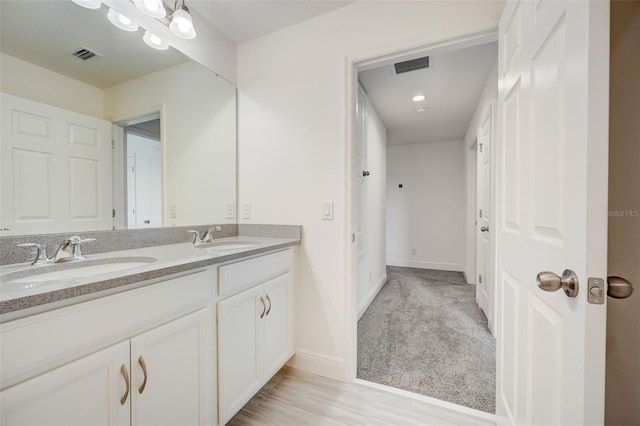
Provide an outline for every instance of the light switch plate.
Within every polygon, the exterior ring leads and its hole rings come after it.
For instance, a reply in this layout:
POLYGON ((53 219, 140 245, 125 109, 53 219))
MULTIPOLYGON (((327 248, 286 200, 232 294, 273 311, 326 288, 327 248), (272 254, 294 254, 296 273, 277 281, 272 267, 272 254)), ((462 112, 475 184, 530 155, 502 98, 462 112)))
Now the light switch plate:
POLYGON ((236 215, 236 205, 231 203, 226 205, 226 218, 229 219, 235 219, 236 215))
POLYGON ((171 204, 170 207, 170 217, 173 218, 177 218, 176 206, 175 204, 171 204))
POLYGON ((242 203, 241 206, 241 215, 242 219, 250 219, 251 217, 251 203, 242 203))
POLYGON ((333 201, 329 200, 327 201, 323 201, 322 204, 322 219, 325 220, 333 220, 334 216, 333 211, 333 201))

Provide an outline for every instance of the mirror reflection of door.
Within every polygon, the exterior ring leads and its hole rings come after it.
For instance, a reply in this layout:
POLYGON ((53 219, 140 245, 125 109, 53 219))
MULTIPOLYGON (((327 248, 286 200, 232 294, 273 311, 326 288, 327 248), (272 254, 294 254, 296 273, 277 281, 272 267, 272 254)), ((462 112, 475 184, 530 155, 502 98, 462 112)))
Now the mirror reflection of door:
POLYGON ((162 225, 162 193, 161 160, 162 154, 160 138, 160 119, 155 119, 141 122, 124 127, 126 158, 126 190, 127 228, 132 229, 151 227, 158 227, 162 225))

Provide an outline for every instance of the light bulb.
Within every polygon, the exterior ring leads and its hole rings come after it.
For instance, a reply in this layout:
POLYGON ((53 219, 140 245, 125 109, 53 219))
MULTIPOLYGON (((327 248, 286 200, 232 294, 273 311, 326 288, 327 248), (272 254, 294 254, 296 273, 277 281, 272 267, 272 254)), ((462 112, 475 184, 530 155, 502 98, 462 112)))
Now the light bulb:
POLYGON ((134 32, 138 30, 139 26, 132 21, 132 20, 118 12, 112 9, 110 9, 107 16, 110 22, 117 27, 125 31, 134 32))
POLYGON ((415 102, 419 102, 424 100, 427 98, 423 95, 417 95, 412 98, 412 100, 415 102))
POLYGON ((99 9, 101 6, 101 0, 72 0, 74 3, 80 6, 90 9, 99 9))
POLYGON ((164 41, 159 37, 154 34, 149 32, 150 31, 145 31, 143 38, 144 42, 149 46, 155 49, 160 50, 168 50, 169 44, 164 41))
POLYGON ((135 6, 144 14, 158 19, 166 17, 166 11, 164 6, 161 0, 134 0, 135 6))
POLYGON ((177 9, 174 13, 169 27, 173 34, 185 39, 192 39, 196 37, 196 34, 190 14, 184 9, 177 9))

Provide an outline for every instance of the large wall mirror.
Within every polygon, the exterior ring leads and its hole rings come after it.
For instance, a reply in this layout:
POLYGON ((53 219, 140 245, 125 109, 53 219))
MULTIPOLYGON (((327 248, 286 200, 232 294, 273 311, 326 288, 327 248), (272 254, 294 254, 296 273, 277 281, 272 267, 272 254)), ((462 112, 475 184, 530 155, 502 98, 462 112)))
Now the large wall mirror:
POLYGON ((27 1, 21 0, 1 0, 0 5, 1 150, 0 155, 0 236, 41 233, 72 232, 150 227, 195 225, 236 222, 236 90, 234 86, 171 47, 165 50, 152 49, 143 42, 141 29, 134 33, 123 31, 108 22, 106 6, 96 10, 85 9, 68 0, 27 1))

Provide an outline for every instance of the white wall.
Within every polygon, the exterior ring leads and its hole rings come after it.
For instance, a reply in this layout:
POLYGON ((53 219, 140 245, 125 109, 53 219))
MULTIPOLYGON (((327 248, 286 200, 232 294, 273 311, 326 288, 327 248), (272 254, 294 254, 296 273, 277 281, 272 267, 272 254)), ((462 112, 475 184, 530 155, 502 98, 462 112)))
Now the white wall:
MULTIPOLYGON (((466 208, 465 232, 466 238, 466 250, 464 264, 465 275, 469 284, 476 284, 476 230, 475 221, 477 216, 476 207, 476 184, 477 180, 476 173, 477 168, 475 144, 481 119, 486 112, 488 107, 497 100, 498 88, 498 64, 496 60, 488 76, 486 83, 470 124, 467 130, 464 141, 465 148, 466 178, 466 208)), ((497 130, 495 126, 497 113, 494 110, 494 141, 497 136, 497 130)))
POLYGON ((109 120, 115 122, 162 110, 161 118, 163 151, 163 193, 164 225, 176 226, 236 221, 226 218, 226 204, 236 202, 236 105, 235 88, 195 62, 191 61, 156 72, 104 90, 105 117, 109 120), (170 215, 172 205, 176 206, 176 218, 170 215))
POLYGON ((366 252, 358 261, 358 272, 357 295, 358 318, 364 313, 379 291, 387 280, 386 267, 386 192, 387 170, 386 158, 387 154, 387 130, 369 99, 365 95, 366 121, 366 168, 371 174, 365 178, 365 201, 364 206, 366 218, 365 224, 366 242, 366 252))
POLYGON ((387 265, 430 269, 462 271, 465 253, 465 162, 463 140, 458 141, 445 141, 387 147, 387 265))
POLYGON ((103 91, 97 88, 60 74, 0 52, 0 91, 16 96, 98 118, 103 118, 103 91))
POLYGON ((504 2, 389 1, 385 2, 358 2, 304 22, 238 45, 239 129, 239 202, 252 202, 252 223, 301 224, 304 230, 297 271, 297 353, 293 365, 332 377, 350 379, 355 376, 355 295, 347 274, 347 247, 350 230, 346 219, 347 85, 346 58, 350 56, 369 57, 386 54, 496 27, 504 2), (321 200, 335 200, 335 221, 322 221, 321 215, 321 200))

